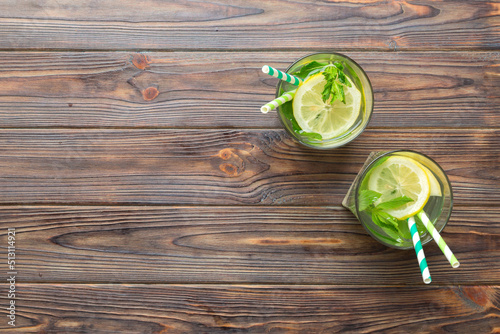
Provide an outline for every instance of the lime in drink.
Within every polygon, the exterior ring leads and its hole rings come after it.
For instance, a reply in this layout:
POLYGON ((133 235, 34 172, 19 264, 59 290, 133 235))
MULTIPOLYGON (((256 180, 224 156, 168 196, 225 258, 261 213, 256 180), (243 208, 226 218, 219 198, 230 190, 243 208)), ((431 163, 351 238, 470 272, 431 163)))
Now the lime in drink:
POLYGON ((371 236, 380 242, 390 247, 401 249, 413 249, 413 244, 407 221, 411 217, 415 218, 422 245, 430 241, 432 237, 427 231, 418 215, 422 210, 439 232, 444 228, 451 214, 453 198, 451 186, 445 173, 437 163, 425 155, 412 151, 397 151, 372 153, 356 178, 342 204, 354 213, 371 236))
POLYGON ((343 55, 334 53, 318 53, 301 58, 290 66, 286 72, 304 81, 297 87, 285 81, 280 81, 277 87, 276 98, 287 92, 295 92, 293 100, 278 107, 278 114, 281 121, 288 133, 299 142, 309 147, 320 149, 326 149, 338 147, 347 144, 361 134, 369 122, 373 108, 373 93, 371 84, 366 74, 359 65, 349 58, 343 55))

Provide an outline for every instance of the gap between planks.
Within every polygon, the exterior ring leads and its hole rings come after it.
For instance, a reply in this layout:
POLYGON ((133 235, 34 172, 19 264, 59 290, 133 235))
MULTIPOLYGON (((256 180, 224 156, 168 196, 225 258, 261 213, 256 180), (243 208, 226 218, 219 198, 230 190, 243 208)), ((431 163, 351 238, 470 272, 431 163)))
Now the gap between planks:
POLYGON ((324 49, 318 48, 311 48, 307 49, 301 48, 286 48, 274 49, 276 48, 246 49, 241 48, 235 49, 205 48, 206 49, 176 48, 135 48, 113 49, 101 49, 55 48, 0 48, 0 52, 24 52, 28 53, 45 52, 64 52, 87 53, 98 53, 107 52, 111 53, 128 52, 145 52, 172 53, 181 52, 202 53, 206 52, 221 53, 257 53, 304 52, 312 53, 319 52, 354 52, 387 53, 412 53, 416 52, 435 53, 440 53, 444 52, 451 53, 461 53, 465 52, 484 53, 498 52, 498 48, 493 47, 489 48, 473 48, 475 49, 454 47, 454 48, 431 49, 423 48, 401 49, 396 50, 389 48, 386 51, 379 48, 340 48, 336 49, 328 48, 324 49))
POLYGON ((190 287, 220 287, 224 286, 231 287, 248 287, 252 288, 265 287, 276 287, 304 288, 317 287, 347 289, 364 289, 407 288, 420 288, 424 289, 433 288, 454 288, 464 286, 491 287, 496 287, 500 288, 500 281, 488 283, 469 283, 465 284, 461 283, 454 284, 441 284, 432 282, 429 286, 422 283, 394 284, 372 284, 368 285, 364 284, 340 284, 336 283, 328 284, 323 283, 319 284, 313 283, 300 283, 300 284, 272 282, 273 283, 223 282, 218 283, 210 282, 200 282, 192 283, 188 282, 182 283, 154 282, 143 282, 138 283, 130 282, 123 283, 119 282, 112 282, 94 281, 86 283, 79 283, 63 281, 38 282, 36 281, 23 281, 15 284, 24 285, 46 285, 85 286, 114 286, 118 285, 129 286, 183 287, 183 286, 190 287))
MULTIPOLYGON (((146 126, 109 126, 105 127, 87 126, 83 127, 77 126, 64 126, 42 127, 4 127, 0 126, 0 131, 5 130, 133 130, 201 130, 222 130, 220 131, 232 130, 284 130, 284 127, 253 127, 249 126, 241 127, 236 126, 230 127, 225 126, 223 127, 197 126, 190 127, 146 126)), ((404 127, 405 130, 445 130, 495 130, 500 129, 500 125, 498 126, 461 127, 453 127, 449 126, 437 127, 404 127)), ((393 126, 376 126, 372 127, 367 127, 366 130, 392 130, 396 128, 393 126)), ((257 109, 256 112, 260 112, 257 109)))
MULTIPOLYGON (((139 207, 172 208, 176 208, 180 209, 185 208, 240 208, 244 209, 249 208, 256 208, 263 209, 267 208, 280 209, 278 208, 288 209, 292 208, 297 209, 303 208, 312 209, 325 209, 344 210, 348 211, 348 209, 342 206, 330 205, 321 206, 315 205, 284 205, 243 204, 232 204, 228 205, 212 204, 175 204, 153 203, 134 203, 98 202, 90 203, 86 202, 82 203, 74 202, 75 203, 59 202, 36 202, 22 203, 16 202, 6 203, 0 203, 0 208, 10 207, 15 208, 38 207, 42 208, 67 207, 106 207, 113 208, 126 207, 135 208, 139 207)), ((453 209, 478 207, 485 208, 496 208, 499 206, 495 204, 483 204, 480 205, 476 204, 466 204, 454 205, 453 209)))

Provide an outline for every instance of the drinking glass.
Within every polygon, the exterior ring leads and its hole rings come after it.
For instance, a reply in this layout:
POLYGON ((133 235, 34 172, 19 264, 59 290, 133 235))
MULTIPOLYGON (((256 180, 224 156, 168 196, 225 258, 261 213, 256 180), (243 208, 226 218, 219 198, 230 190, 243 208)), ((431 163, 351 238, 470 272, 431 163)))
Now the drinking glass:
MULTIPOLYGON (((443 170, 436 162, 426 155, 410 150, 395 150, 397 151, 375 152, 371 153, 353 182, 349 190, 342 203, 342 205, 351 211, 358 219, 369 234, 375 239, 385 245, 393 248, 402 249, 412 249, 413 245, 411 237, 396 240, 392 237, 380 226, 374 223, 370 215, 365 212, 360 210, 359 205, 360 193, 366 186, 372 171, 379 166, 391 156, 397 156, 411 159, 427 169, 434 177, 434 183, 430 181, 431 187, 440 187, 440 196, 431 194, 423 209, 439 233, 444 229, 451 215, 453 203, 453 196, 451 186, 447 176, 443 170)), ((422 245, 428 243, 432 238, 423 225, 418 223, 419 219, 415 216, 417 221, 417 225, 422 245)), ((407 224, 401 224, 402 227, 407 224)))
MULTIPOLYGON (((314 53, 301 58, 292 64, 286 71, 288 73, 292 75, 305 65, 313 61, 325 63, 334 62, 340 62, 344 67, 344 72, 354 84, 361 94, 361 105, 358 117, 354 123, 348 130, 333 138, 325 139, 317 139, 302 133, 300 128, 294 118, 293 113, 292 102, 288 102, 277 108, 279 119, 290 136, 300 143, 308 147, 319 149, 329 149, 339 147, 350 142, 360 135, 369 123, 372 114, 374 101, 372 86, 368 77, 364 71, 355 61, 344 55, 336 53, 314 53)), ((285 81, 280 81, 277 86, 276 93, 276 98, 287 92, 298 88, 285 81)))

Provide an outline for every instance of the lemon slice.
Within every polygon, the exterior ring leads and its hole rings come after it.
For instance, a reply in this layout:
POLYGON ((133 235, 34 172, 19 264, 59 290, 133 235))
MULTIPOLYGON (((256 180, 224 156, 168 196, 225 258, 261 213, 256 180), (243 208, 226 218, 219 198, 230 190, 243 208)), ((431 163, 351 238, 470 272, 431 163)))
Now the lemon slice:
POLYGON ((440 185, 437 179, 430 169, 422 165, 420 165, 425 171, 429 179, 430 187, 430 196, 442 196, 441 186, 440 185))
POLYGON ((373 190, 382 194, 378 202, 385 202, 404 195, 414 200, 394 209, 387 210, 385 211, 398 219, 402 220, 413 216, 423 209, 430 196, 431 188, 429 177, 423 166, 419 163, 410 158, 399 156, 391 156, 380 165, 373 170, 368 181, 368 189, 373 190))
POLYGON ((328 102, 323 102, 322 94, 326 81, 322 72, 312 76, 302 83, 297 90, 293 102, 293 114, 299 126, 306 132, 311 132, 320 134, 324 139, 328 139, 340 136, 350 129, 358 118, 360 111, 362 97, 360 92, 349 78, 345 77, 351 83, 351 87, 344 86, 345 100, 345 104, 338 100, 334 101, 332 105, 328 102))

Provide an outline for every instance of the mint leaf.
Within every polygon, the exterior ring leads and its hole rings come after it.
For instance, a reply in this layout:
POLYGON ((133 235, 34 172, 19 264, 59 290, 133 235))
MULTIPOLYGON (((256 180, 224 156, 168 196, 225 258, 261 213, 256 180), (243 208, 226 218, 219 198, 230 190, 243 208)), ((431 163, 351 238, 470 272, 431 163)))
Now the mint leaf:
POLYGON ((415 201, 414 200, 404 195, 402 196, 401 196, 385 202, 380 203, 374 208, 381 210, 390 210, 395 209, 409 202, 415 201))
POLYGON ((337 74, 339 74, 338 79, 341 83, 350 87, 351 87, 351 83, 346 79, 345 75, 342 71, 338 71, 340 72, 337 74))
POLYGON ((327 66, 322 73, 325 78, 326 82, 324 89, 322 93, 322 98, 324 102, 327 102, 329 98, 331 98, 330 103, 332 103, 339 98, 338 94, 338 90, 336 82, 338 75, 338 68, 334 66, 327 66))
POLYGON ((388 217, 382 214, 378 211, 374 210, 372 213, 372 221, 383 229, 385 233, 395 240, 398 240, 400 237, 399 225, 394 223, 393 219, 397 220, 393 217, 392 216, 388 217), (392 219, 390 217, 394 218, 392 219))
POLYGON ((374 203, 381 197, 381 194, 375 191, 369 190, 361 190, 358 197, 359 211, 365 211, 370 214, 373 222, 375 224, 382 228, 387 235, 395 240, 398 240, 402 238, 408 238, 409 232, 407 228, 402 230, 401 226, 405 227, 406 221, 401 221, 390 214, 384 211, 397 208, 409 202, 413 201, 412 199, 406 196, 401 196, 385 202, 380 203, 374 207, 374 203))
POLYGON ((376 210, 374 210, 373 213, 377 215, 378 215, 379 219, 384 221, 386 224, 390 224, 391 225, 399 232, 399 223, 398 219, 394 217, 388 213, 382 211, 376 210))
POLYGON ((322 73, 327 81, 324 87, 322 94, 322 98, 324 102, 330 101, 332 105, 334 101, 339 100, 345 104, 345 98, 344 85, 351 86, 349 82, 346 78, 343 72, 344 67, 341 63, 336 62, 331 66, 325 67, 322 73))
POLYGON ((380 198, 381 194, 375 191, 369 190, 361 190, 358 199, 359 208, 360 212, 365 210, 377 200, 380 198))
POLYGON ((312 72, 316 70, 322 69, 324 67, 328 65, 328 63, 322 63, 315 61, 313 61, 301 67, 299 71, 292 73, 293 75, 301 78, 302 79, 306 78, 312 72))
POLYGON ((301 135, 310 138, 308 139, 318 140, 322 140, 322 135, 318 133, 310 132, 306 132, 302 130, 298 131, 295 132, 297 132, 301 135))
POLYGON ((407 220, 399 220, 398 222, 399 226, 400 234, 402 238, 407 239, 412 239, 410 231, 408 225, 407 220))

